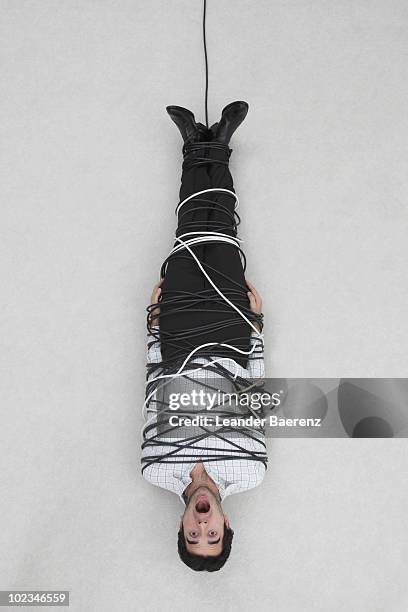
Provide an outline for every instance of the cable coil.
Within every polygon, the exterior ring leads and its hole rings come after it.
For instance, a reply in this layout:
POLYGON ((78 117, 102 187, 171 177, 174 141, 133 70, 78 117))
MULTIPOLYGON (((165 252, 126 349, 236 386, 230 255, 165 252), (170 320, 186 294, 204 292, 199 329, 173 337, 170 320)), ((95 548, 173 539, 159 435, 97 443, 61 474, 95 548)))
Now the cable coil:
MULTIPOLYGON (((236 403, 227 409, 222 403, 213 407, 209 426, 199 425, 194 435, 186 435, 182 425, 169 425, 169 417, 175 414, 169 405, 168 398, 171 390, 192 384, 215 392, 220 385, 240 397, 244 393, 263 390, 261 381, 239 376, 225 367, 225 357, 231 358, 231 352, 255 360, 263 351, 263 315, 254 313, 250 310, 245 292, 240 284, 200 259, 194 251, 196 246, 219 243, 231 245, 239 251, 244 271, 246 266, 245 255, 236 231, 241 219, 236 211, 240 202, 234 191, 216 187, 195 192, 178 203, 175 211, 178 218, 175 244, 161 267, 161 278, 165 277, 168 265, 172 257, 193 259, 202 274, 208 282, 209 287, 193 294, 186 291, 173 291, 165 297, 166 311, 154 316, 160 320, 176 312, 186 313, 199 310, 201 301, 210 302, 215 312, 222 311, 224 316, 222 320, 200 325, 190 329, 165 331, 153 324, 153 315, 160 306, 160 302, 147 306, 147 328, 153 338, 152 343, 164 341, 173 347, 174 358, 147 364, 146 390, 143 408, 143 415, 146 421, 142 429, 142 449, 152 448, 152 454, 148 455, 146 450, 142 456, 142 472, 153 463, 190 463, 193 458, 197 459, 197 454, 189 451, 203 451, 206 461, 219 461, 244 459, 262 462, 266 468, 267 458, 263 426, 234 426, 227 424, 215 425, 216 420, 240 416, 240 420, 263 416, 248 406, 242 406, 236 403), (201 333, 210 334, 233 325, 242 320, 255 332, 257 340, 248 351, 226 342, 207 342, 190 350, 192 338, 201 333), (213 210, 216 205, 226 221, 208 221, 204 231, 202 222, 188 221, 184 206, 190 202, 189 213, 193 210, 213 210), (216 198, 221 195, 234 198, 233 212, 216 198), (213 274, 228 279, 228 288, 219 287, 212 278, 213 274), (226 442, 224 451, 208 445, 216 437, 226 442), (255 444, 244 444, 251 439, 255 444), (161 454, 154 453, 160 446, 161 454), (230 318, 224 318, 227 310, 230 318)), ((210 163, 227 164, 232 150, 226 145, 212 141, 187 143, 183 147, 183 169, 210 163), (223 150, 227 159, 211 159, 210 149, 223 150)), ((189 407, 177 412, 178 416, 209 416, 206 407, 196 410, 189 407)))

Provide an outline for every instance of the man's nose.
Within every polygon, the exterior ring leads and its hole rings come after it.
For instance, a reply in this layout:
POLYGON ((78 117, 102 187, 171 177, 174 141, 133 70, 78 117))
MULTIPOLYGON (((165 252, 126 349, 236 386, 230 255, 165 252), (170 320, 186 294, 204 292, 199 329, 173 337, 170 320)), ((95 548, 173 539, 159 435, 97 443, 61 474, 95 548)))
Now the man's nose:
POLYGON ((198 522, 198 524, 205 523, 203 524, 207 524, 207 520, 205 519, 199 519, 198 522))

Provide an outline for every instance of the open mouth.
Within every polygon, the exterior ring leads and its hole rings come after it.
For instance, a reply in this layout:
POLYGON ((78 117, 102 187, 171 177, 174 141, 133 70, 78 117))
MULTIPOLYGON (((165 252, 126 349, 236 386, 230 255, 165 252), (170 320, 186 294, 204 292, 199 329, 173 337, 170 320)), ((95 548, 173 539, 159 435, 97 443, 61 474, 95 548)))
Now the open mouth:
POLYGON ((195 503, 195 508, 198 513, 202 513, 204 514, 208 513, 210 509, 210 505, 208 501, 203 499, 201 499, 195 503))

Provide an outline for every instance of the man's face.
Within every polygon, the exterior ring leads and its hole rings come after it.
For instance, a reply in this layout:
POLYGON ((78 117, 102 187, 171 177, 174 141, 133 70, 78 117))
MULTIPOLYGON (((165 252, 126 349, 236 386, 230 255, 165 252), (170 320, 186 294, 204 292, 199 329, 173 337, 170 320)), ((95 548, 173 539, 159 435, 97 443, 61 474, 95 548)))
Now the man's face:
POLYGON ((187 550, 192 554, 204 556, 216 556, 220 554, 222 550, 222 542, 224 534, 224 526, 229 527, 229 523, 227 518, 222 511, 221 505, 214 493, 207 486, 201 486, 191 495, 185 511, 182 517, 182 523, 187 550))

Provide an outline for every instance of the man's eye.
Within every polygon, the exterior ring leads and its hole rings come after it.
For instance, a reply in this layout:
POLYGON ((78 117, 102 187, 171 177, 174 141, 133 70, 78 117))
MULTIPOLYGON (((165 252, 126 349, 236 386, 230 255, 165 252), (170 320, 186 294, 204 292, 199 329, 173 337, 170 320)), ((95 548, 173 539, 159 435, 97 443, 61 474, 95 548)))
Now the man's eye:
POLYGON ((198 533, 195 531, 191 531, 189 535, 193 538, 198 537, 198 533))
POLYGON ((217 536, 217 532, 215 530, 211 530, 208 535, 211 537, 213 537, 217 536))

